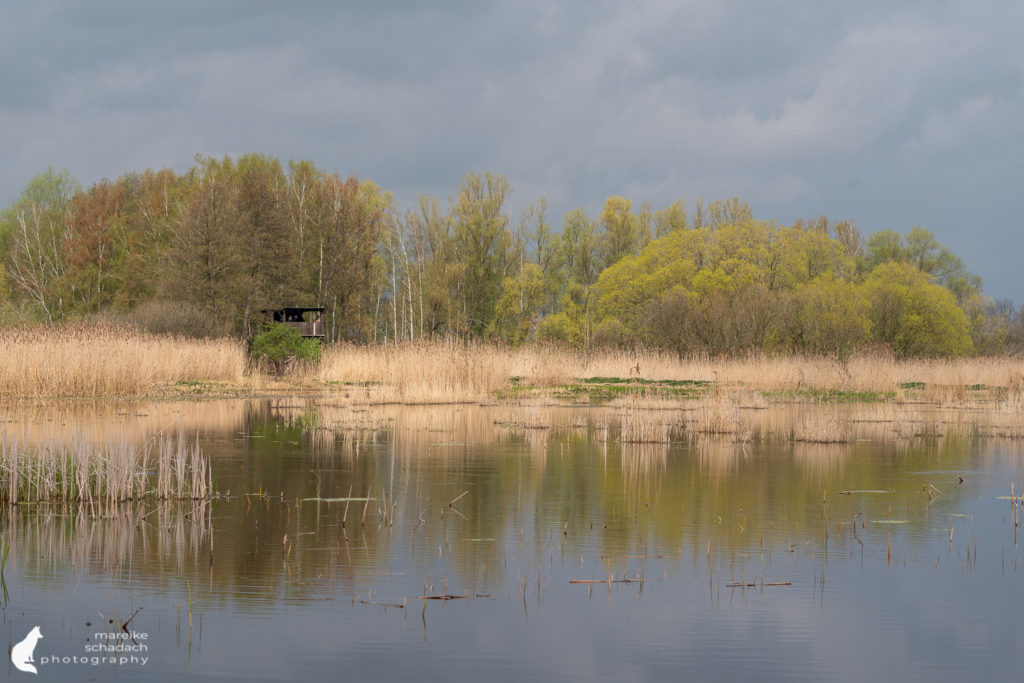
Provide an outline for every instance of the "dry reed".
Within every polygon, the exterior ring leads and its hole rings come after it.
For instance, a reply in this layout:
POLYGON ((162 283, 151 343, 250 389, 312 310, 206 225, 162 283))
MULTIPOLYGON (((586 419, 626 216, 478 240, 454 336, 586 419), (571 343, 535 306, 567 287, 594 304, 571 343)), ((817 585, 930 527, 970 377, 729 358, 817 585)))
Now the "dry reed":
POLYGON ((134 329, 102 325, 69 325, 65 326, 42 326, 0 330, 0 398, 38 398, 68 396, 106 397, 111 396, 139 396, 152 392, 154 385, 165 383, 211 381, 241 382, 246 366, 245 349, 239 342, 228 340, 199 340, 141 333, 134 329))
POLYGON ((665 421, 663 412, 646 410, 639 408, 631 408, 619 417, 618 423, 619 429, 619 440, 624 443, 639 444, 664 444, 671 443, 673 439, 673 426, 665 421))
POLYGON ((123 440, 108 443, 105 447, 97 447, 78 437, 69 444, 53 440, 28 450, 11 441, 5 431, 0 444, 0 501, 8 504, 34 502, 80 502, 107 505, 155 496, 159 500, 182 499, 206 499, 212 495, 213 489, 208 460, 201 452, 197 442, 190 446, 181 433, 174 439, 164 437, 138 447, 134 442, 123 440), (155 478, 149 468, 152 463, 156 466, 155 478))
POLYGON ((494 400, 495 392, 509 386, 510 377, 525 377, 548 385, 571 380, 562 357, 557 351, 547 348, 537 348, 526 351, 509 350, 490 345, 452 341, 435 341, 395 346, 383 345, 373 346, 337 345, 326 348, 320 364, 319 378, 326 382, 363 385, 366 389, 366 396, 382 402, 427 403, 475 402, 494 400))
POLYGON ((756 392, 804 394, 813 397, 815 391, 860 393, 945 404, 975 403, 1013 395, 1024 396, 1024 361, 1008 357, 985 358, 900 360, 886 353, 858 354, 843 362, 829 357, 752 355, 736 358, 684 357, 656 351, 596 350, 588 352, 542 346, 509 349, 488 344, 435 341, 393 346, 327 346, 319 371, 320 381, 364 386, 367 399, 413 403, 467 402, 493 400, 496 393, 511 388, 510 378, 516 378, 516 384, 541 390, 592 377, 629 378, 635 374, 638 380, 696 380, 747 393, 744 407, 766 407, 756 392))
POLYGON ((730 398, 721 396, 701 400, 697 403, 695 408, 684 415, 683 424, 688 431, 704 434, 726 434, 733 435, 749 433, 749 425, 743 416, 737 403, 730 398))
MULTIPOLYGON (((70 325, 0 329, 0 398, 16 398, 142 396, 161 392, 161 386, 224 382, 229 390, 282 392, 310 388, 362 402, 429 403, 488 402, 530 397, 545 399, 572 382, 595 377, 630 379, 639 390, 643 381, 694 381, 711 383, 712 390, 744 391, 750 400, 742 407, 765 407, 761 392, 791 400, 817 400, 820 392, 845 392, 857 401, 857 394, 954 406, 987 405, 1010 398, 1024 398, 1024 361, 1008 357, 949 360, 900 360, 886 353, 858 354, 844 361, 825 357, 752 355, 722 359, 699 355, 681 358, 672 353, 610 349, 583 351, 537 345, 513 349, 485 343, 437 340, 395 345, 328 345, 318 366, 301 368, 283 379, 265 377, 258 369, 248 371, 244 344, 233 340, 197 340, 141 333, 136 330, 105 325, 70 325)), ((656 392, 645 393, 645 401, 664 401, 674 395, 656 392)))
POLYGON ((812 443, 846 443, 852 440, 852 429, 850 421, 842 418, 831 411, 818 409, 809 411, 796 420, 793 425, 792 437, 794 441, 800 441, 812 443))

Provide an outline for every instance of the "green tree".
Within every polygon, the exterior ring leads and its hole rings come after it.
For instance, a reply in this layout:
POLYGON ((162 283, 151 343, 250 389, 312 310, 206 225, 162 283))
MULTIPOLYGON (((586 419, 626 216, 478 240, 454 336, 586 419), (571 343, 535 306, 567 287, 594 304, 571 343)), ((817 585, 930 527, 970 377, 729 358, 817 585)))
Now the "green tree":
POLYGON ((778 247, 781 252, 780 262, 782 272, 778 285, 792 288, 812 281, 824 275, 840 278, 849 277, 853 270, 853 264, 844 247, 838 240, 829 237, 825 232, 814 229, 801 229, 795 227, 779 229, 776 235, 778 247))
POLYGON ((586 287, 594 283, 601 271, 597 240, 596 226, 581 208, 577 208, 565 214, 561 236, 561 260, 564 266, 567 286, 574 282, 586 287))
POLYGON ((592 295, 591 289, 576 282, 571 282, 564 293, 559 307, 559 311, 540 320, 537 327, 536 338, 542 341, 557 342, 579 349, 590 347, 592 337, 591 322, 592 295))
POLYGON ((547 200, 542 197, 539 201, 528 208, 528 214, 533 225, 527 236, 527 257, 540 268, 543 280, 543 290, 544 296, 541 313, 547 314, 554 311, 564 288, 563 257, 560 241, 553 231, 547 220, 547 200))
POLYGON ((239 251, 239 286, 242 309, 242 335, 247 338, 251 335, 251 325, 254 312, 264 308, 276 308, 294 300, 297 294, 295 275, 298 266, 297 251, 290 239, 287 206, 288 195, 286 178, 278 159, 265 155, 249 154, 238 158, 232 179, 236 186, 235 199, 237 203, 239 251))
POLYGON ((655 223, 655 215, 650 200, 645 200, 641 205, 639 210, 636 214, 636 243, 634 247, 634 252, 638 252, 647 246, 654 237, 655 223))
POLYGON ((0 263, 0 307, 6 306, 8 304, 11 292, 8 282, 5 268, 3 263, 0 263))
POLYGON ((693 220, 693 227, 698 228, 707 228, 714 229, 723 225, 734 225, 753 220, 754 218, 752 210, 748 205, 737 198, 715 200, 706 204, 700 198, 696 199, 693 220))
POLYGON ((872 234, 861 258, 860 268, 862 272, 870 272, 881 263, 900 261, 909 263, 951 291, 961 305, 971 296, 981 292, 982 285, 980 277, 968 272, 962 260, 936 240, 933 233, 916 225, 904 237, 893 231, 880 231, 872 234))
POLYGON ((28 300, 42 316, 49 320, 59 319, 64 313, 64 292, 60 290, 59 283, 66 270, 64 244, 70 234, 72 202, 74 196, 80 189, 78 182, 66 171, 58 171, 50 168, 32 179, 22 193, 0 217, 0 234, 8 245, 7 262, 8 277, 12 283, 16 294, 28 300))
POLYGON ((76 193, 72 201, 70 221, 63 245, 66 269, 61 279, 61 290, 67 294, 66 307, 77 312, 96 312, 109 306, 114 300, 123 281, 120 273, 127 248, 127 221, 125 209, 125 187, 123 183, 103 180, 83 192, 76 193))
POLYGON ((632 211, 632 200, 615 195, 607 198, 599 218, 599 222, 602 230, 599 239, 599 246, 602 266, 606 268, 613 265, 621 259, 636 252, 639 241, 639 222, 637 217, 632 211))
POLYGON ((700 349, 701 343, 695 331, 695 320, 698 314, 700 302, 696 294, 681 286, 675 286, 651 301, 644 306, 643 327, 648 342, 655 347, 673 350, 681 358, 700 349))
POLYGON ((853 283, 837 278, 833 273, 826 273, 796 290, 792 302, 792 319, 788 321, 789 345, 795 350, 816 354, 834 354, 845 357, 852 351, 869 341, 871 337, 870 305, 862 289, 853 283))
POLYGON ((864 283, 865 296, 872 303, 870 312, 874 340, 891 346, 899 356, 939 356, 946 357, 967 355, 974 351, 968 321, 950 291, 932 282, 927 275, 908 263, 889 262, 877 266, 864 283))
POLYGON ((438 198, 419 196, 417 210, 409 213, 407 222, 416 262, 417 299, 420 324, 420 336, 445 332, 452 328, 451 317, 457 307, 457 285, 458 265, 455 260, 451 218, 440 209, 438 198))
POLYGON ((508 219, 504 212, 504 203, 512 188, 505 177, 487 172, 483 175, 471 173, 466 175, 459 189, 452 211, 454 255, 459 265, 458 286, 462 307, 460 326, 464 325, 470 335, 481 337, 494 318, 495 305, 500 294, 511 241, 508 229, 508 219))
POLYGON ((1013 321, 1013 307, 1011 302, 999 302, 980 294, 974 294, 967 299, 962 306, 970 328, 970 334, 976 352, 983 355, 991 355, 1006 352, 1010 344, 1013 321))
MULTIPOLYGON (((161 291, 160 283, 175 278, 168 272, 169 262, 167 258, 182 211, 190 192, 191 177, 176 175, 170 168, 157 171, 148 170, 142 173, 126 173, 118 182, 124 189, 124 252, 117 275, 120 281, 113 304, 120 309, 133 309, 140 304, 154 299, 161 291)), ((172 292, 165 292, 172 296, 177 296, 172 292)))
POLYGON ((917 225, 910 229, 904 238, 904 258, 915 265, 920 271, 933 277, 937 282, 953 292, 957 300, 961 305, 970 297, 981 292, 981 281, 979 277, 968 272, 962 260, 946 247, 938 243, 933 233, 917 225))
POLYGON ((375 272, 387 212, 393 201, 391 195, 381 191, 374 183, 317 171, 311 163, 290 164, 289 187, 291 221, 293 225, 293 238, 300 246, 298 257, 303 280, 300 297, 326 307, 325 331, 329 340, 350 339, 359 340, 371 337, 374 323, 375 295, 374 291, 375 272))
POLYGON ((902 238, 897 232, 889 230, 881 230, 870 235, 860 263, 861 272, 869 273, 880 264, 895 261, 903 261, 904 253, 902 238))
POLYGON ((267 363, 275 374, 284 374, 296 361, 315 362, 320 359, 321 351, 320 342, 316 339, 302 337, 300 330, 293 326, 273 322, 267 329, 253 337, 249 346, 249 353, 253 359, 267 363))
POLYGON ((654 213, 655 237, 660 238, 676 230, 682 230, 690 228, 684 201, 681 199, 674 202, 667 207, 654 213))
POLYGON ((163 296, 170 300, 187 300, 200 308, 206 316, 222 319, 237 319, 241 274, 243 270, 242 250, 245 246, 239 238, 242 233, 234 180, 234 165, 230 158, 219 160, 200 157, 190 173, 191 182, 184 206, 173 229, 173 237, 167 253, 170 265, 168 278, 164 282, 163 296))
POLYGON ((545 299, 544 275, 539 265, 527 262, 517 276, 504 278, 502 292, 497 303, 492 334, 514 346, 518 346, 532 336, 537 320, 545 299))

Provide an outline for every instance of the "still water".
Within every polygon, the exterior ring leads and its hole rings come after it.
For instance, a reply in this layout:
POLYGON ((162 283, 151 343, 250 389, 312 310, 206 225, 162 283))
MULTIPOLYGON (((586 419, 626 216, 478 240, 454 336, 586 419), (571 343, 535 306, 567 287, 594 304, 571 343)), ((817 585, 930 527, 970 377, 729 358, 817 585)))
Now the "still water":
MULTIPOLYGON (((352 408, 300 399, 187 403, 51 405, 2 409, 0 428, 19 438, 146 439, 175 430, 196 439, 210 459, 221 498, 207 504, 127 505, 110 511, 27 504, 3 510, 2 531, 9 548, 3 617, 11 647, 40 626, 34 657, 40 680, 477 680, 869 680, 1019 679, 1024 663, 1024 636, 1019 617, 1024 598, 1024 560, 1009 494, 1023 492, 1021 442, 971 437, 968 430, 831 445, 797 443, 765 433, 658 444, 623 444, 616 438, 614 409, 457 406, 352 408), (94 647, 121 644, 113 664, 94 647)), ((8 659, 10 679, 32 680, 8 659)))

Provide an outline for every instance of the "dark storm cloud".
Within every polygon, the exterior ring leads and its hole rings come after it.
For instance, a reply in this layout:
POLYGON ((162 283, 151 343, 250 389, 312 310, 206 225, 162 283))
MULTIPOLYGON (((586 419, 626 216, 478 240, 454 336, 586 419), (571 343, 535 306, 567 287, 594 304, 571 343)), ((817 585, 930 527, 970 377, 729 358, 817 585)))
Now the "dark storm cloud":
POLYGON ((812 2, 613 2, 551 3, 527 2, 278 3, 274 2, 38 3, 0 9, 0 123, 7 133, 1 140, 0 194, 12 199, 32 175, 49 165, 68 168, 85 183, 148 166, 186 168, 195 152, 214 155, 261 151, 287 158, 311 158, 322 167, 375 180, 408 207, 418 192, 448 197, 467 170, 503 171, 517 188, 512 211, 545 194, 555 217, 578 205, 596 213, 607 194, 620 193, 661 206, 679 198, 741 196, 763 217, 786 221, 819 213, 854 218, 867 230, 928 226, 987 278, 989 292, 1021 299, 1015 283, 1016 203, 1022 168, 1024 58, 1017 35, 1024 13, 1016 4, 993 2, 863 2, 844 7, 812 2))

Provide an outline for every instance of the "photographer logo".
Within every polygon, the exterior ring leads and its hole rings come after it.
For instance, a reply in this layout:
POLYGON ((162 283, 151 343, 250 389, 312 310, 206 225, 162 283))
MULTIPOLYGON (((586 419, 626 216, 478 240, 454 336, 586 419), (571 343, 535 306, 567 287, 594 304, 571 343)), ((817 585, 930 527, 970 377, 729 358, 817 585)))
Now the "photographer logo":
POLYGON ((30 631, 26 637, 11 648, 11 660, 13 664, 18 670, 34 674, 39 674, 34 665, 34 650, 39 640, 43 638, 38 624, 30 631))

